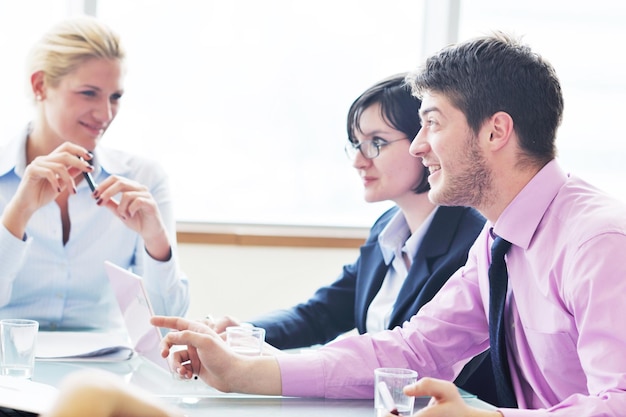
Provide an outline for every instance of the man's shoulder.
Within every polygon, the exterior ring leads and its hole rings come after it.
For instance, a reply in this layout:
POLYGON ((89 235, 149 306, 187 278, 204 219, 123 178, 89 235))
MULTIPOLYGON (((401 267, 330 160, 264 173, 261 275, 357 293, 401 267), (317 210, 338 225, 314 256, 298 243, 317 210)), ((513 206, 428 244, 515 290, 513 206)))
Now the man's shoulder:
POLYGON ((585 239, 605 233, 620 233, 626 235, 626 202, 577 177, 570 177, 554 198, 545 221, 555 222, 560 226, 561 232, 568 235, 572 239, 585 239))

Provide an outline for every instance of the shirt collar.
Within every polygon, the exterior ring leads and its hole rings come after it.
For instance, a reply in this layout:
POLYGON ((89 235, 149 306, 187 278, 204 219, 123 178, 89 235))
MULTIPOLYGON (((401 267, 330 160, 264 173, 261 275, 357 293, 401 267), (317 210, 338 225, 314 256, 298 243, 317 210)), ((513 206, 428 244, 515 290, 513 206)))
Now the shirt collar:
POLYGON ((122 152, 115 149, 105 147, 98 145, 94 151, 94 164, 97 173, 99 167, 105 172, 111 175, 117 175, 125 177, 129 177, 132 170, 132 161, 128 154, 122 152))
POLYGON ((540 222, 549 206, 561 188, 567 180, 568 174, 564 172, 555 159, 546 164, 528 183, 505 209, 493 226, 493 233, 509 241, 515 245, 527 249, 533 237, 540 222))
POLYGON ((400 254, 403 249, 411 259, 413 259, 422 240, 427 230, 431 223, 437 208, 431 212, 431 213, 424 221, 420 227, 412 234, 411 234, 403 212, 399 209, 378 236, 378 241, 383 257, 385 264, 388 265, 392 262, 395 256, 400 254))

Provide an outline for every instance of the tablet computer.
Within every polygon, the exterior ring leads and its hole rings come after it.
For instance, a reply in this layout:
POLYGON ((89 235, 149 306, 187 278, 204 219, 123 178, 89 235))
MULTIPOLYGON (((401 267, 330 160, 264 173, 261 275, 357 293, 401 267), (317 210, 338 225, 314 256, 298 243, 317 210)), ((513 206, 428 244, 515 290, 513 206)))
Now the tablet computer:
POLYGON ((150 319, 154 315, 147 292, 144 285, 142 277, 109 261, 105 261, 106 272, 119 305, 127 332, 136 353, 146 358, 170 373, 170 369, 167 359, 162 357, 160 348, 161 336, 159 329, 150 323, 150 319))

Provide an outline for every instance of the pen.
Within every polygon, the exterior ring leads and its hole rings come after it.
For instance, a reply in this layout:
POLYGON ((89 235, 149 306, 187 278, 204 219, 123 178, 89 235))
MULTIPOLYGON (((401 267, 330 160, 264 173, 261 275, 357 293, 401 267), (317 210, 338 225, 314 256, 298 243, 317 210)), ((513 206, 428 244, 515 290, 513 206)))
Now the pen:
POLYGON ((378 388, 381 400, 384 406, 391 414, 395 415, 399 415, 399 413, 396 406, 392 396, 387 385, 383 380, 378 383, 378 388))
MULTIPOLYGON (((95 191, 97 185, 94 180, 90 172, 84 172, 82 173, 92 192, 95 191)), ((84 160, 83 158, 79 156, 79 159, 84 160)), ((88 164, 89 162, 91 166, 91 164, 89 161, 88 164)))

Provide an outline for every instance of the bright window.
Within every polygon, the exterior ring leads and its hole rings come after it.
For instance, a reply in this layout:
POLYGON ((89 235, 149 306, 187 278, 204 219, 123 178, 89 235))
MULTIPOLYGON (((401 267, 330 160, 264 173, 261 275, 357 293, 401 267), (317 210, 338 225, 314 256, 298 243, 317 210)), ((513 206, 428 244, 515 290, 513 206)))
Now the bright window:
MULTIPOLYGON (((424 20, 424 4, 432 5, 441 0, 297 0, 98 0, 96 13, 121 33, 129 54, 125 96, 119 116, 104 138, 107 144, 158 159, 172 175, 178 220, 188 221, 314 225, 368 226, 390 203, 366 204, 362 199, 362 185, 342 150, 346 140, 345 118, 349 105, 364 89, 385 76, 414 68, 422 61, 423 29, 434 30, 446 24, 438 18, 424 20)), ((620 123, 626 98, 626 56, 622 51, 626 38, 626 3, 616 0, 597 0, 591 3, 575 0, 526 1, 466 0, 461 3, 458 32, 460 40, 499 28, 523 35, 532 46, 554 64, 561 79, 565 97, 565 118, 557 141, 564 165, 606 190, 626 200, 622 179, 626 177, 626 144, 620 123)), ((3 57, 3 75, 0 79, 1 142, 10 139, 30 118, 30 104, 26 101, 24 61, 28 48, 45 29, 64 15, 75 13, 76 0, 0 1, 0 51, 3 57)), ((427 33, 427 41, 438 38, 427 33)))
POLYGON ((121 31, 129 51, 129 69, 124 107, 105 140, 159 159, 168 169, 176 182, 177 213, 180 219, 216 222, 333 225, 369 225, 384 210, 382 204, 367 204, 363 201, 361 183, 343 152, 346 136, 345 119, 350 103, 366 88, 383 77, 415 68, 420 58, 420 39, 421 3, 413 0, 367 1, 220 0, 216 1, 149 0, 145 1, 109 0, 99 2, 98 14, 121 31))
POLYGON ((31 46, 42 34, 43 30, 68 14, 68 0, 2 0, 0 4, 0 54, 2 58, 2 75, 0 79, 0 140, 0 145, 14 137, 31 117, 32 107, 28 100, 27 91, 26 58, 31 46))

